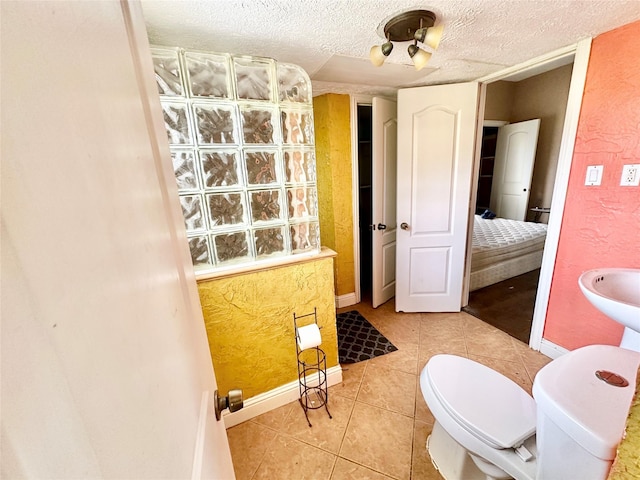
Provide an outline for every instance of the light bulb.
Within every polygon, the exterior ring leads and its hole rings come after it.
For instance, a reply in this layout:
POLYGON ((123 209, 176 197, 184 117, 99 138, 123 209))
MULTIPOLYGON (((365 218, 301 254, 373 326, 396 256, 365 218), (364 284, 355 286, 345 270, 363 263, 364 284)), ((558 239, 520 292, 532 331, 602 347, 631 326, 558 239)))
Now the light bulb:
POLYGON ((421 49, 415 45, 410 45, 408 48, 408 53, 412 60, 414 64, 416 71, 420 71, 423 67, 424 68, 431 58, 432 54, 421 49))
POLYGON ((373 65, 377 67, 381 66, 391 52, 393 48, 393 44, 389 41, 380 46, 376 45, 371 48, 370 53, 370 60, 373 65))
POLYGON ((440 25, 432 27, 419 29, 415 32, 414 39, 428 46, 434 50, 438 48, 443 33, 444 27, 441 23, 440 25))

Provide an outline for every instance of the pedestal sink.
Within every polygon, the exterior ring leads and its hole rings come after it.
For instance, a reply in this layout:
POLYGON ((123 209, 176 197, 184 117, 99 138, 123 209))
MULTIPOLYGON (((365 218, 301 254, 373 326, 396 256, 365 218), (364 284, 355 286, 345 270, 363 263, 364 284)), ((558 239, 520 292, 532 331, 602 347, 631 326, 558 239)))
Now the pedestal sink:
POLYGON ((579 285, 586 298, 601 312, 625 327, 623 336, 620 346, 631 350, 640 351, 640 269, 612 268, 601 268, 584 272, 579 278, 579 285))

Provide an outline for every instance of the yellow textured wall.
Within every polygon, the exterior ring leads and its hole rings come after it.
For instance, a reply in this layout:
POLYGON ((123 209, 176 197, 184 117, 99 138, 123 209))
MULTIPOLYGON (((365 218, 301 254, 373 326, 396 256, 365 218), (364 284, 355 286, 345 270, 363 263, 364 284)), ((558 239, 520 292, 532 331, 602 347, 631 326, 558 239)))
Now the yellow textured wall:
POLYGON ((609 480, 627 480, 640 478, 640 369, 638 369, 636 380, 636 391, 632 403, 628 417, 624 436, 618 448, 617 455, 609 475, 609 480))
POLYGON ((334 215, 332 189, 333 188, 330 139, 331 138, 330 121, 330 114, 329 95, 323 95, 313 98, 316 161, 319 219, 322 244, 332 249, 338 253, 335 243, 334 215))
POLYGON ((352 173, 350 109, 350 100, 349 95, 327 94, 313 98, 318 187, 319 214, 322 243, 338 253, 335 263, 335 286, 337 296, 353 293, 355 289, 352 200, 352 173))
POLYGON ((293 312, 299 315, 313 312, 317 306, 318 322, 321 326, 322 343, 321 347, 327 357, 327 368, 338 365, 333 268, 333 257, 326 257, 271 269, 198 282, 198 286, 213 363, 220 392, 226 393, 230 389, 243 388, 245 399, 266 392, 290 382, 297 380, 297 364, 293 320, 293 312))

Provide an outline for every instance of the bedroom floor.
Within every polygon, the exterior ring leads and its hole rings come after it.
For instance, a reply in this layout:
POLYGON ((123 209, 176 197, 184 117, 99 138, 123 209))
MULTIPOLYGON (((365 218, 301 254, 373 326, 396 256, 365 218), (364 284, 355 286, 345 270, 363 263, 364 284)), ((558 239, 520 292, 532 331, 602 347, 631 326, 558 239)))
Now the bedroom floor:
POLYGON ((468 306, 464 307, 464 311, 476 317, 521 341, 528 344, 530 335, 537 287, 540 273, 540 268, 531 272, 488 286, 470 293, 468 306))
POLYGON ((338 310, 357 310, 397 347, 398 351, 363 362, 343 366, 343 383, 329 388, 329 407, 334 419, 329 419, 324 410, 309 411, 313 427, 308 427, 301 407, 296 401, 231 428, 227 431, 237 480, 278 479, 344 480, 348 479, 403 480, 421 479, 434 480, 442 478, 434 468, 426 451, 425 444, 434 420, 420 392, 419 374, 429 358, 438 353, 452 353, 470 358, 489 366, 515 381, 530 393, 534 376, 550 359, 510 336, 466 313, 395 313, 394 300, 374 310, 368 302, 338 310))

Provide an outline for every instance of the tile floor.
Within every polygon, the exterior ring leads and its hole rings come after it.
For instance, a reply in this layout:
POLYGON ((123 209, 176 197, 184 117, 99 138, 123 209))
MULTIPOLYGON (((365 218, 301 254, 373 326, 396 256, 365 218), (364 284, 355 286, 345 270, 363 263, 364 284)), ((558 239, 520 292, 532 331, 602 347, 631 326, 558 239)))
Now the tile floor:
POLYGON ((487 365, 517 382, 530 393, 534 376, 550 359, 510 336, 466 313, 395 313, 393 299, 375 310, 364 303, 339 310, 357 309, 382 333, 398 347, 398 351, 368 361, 343 366, 343 383, 329 388, 329 407, 334 419, 329 419, 324 409, 310 411, 311 429, 307 424, 301 407, 296 401, 229 429, 228 434, 237 480, 262 479, 300 479, 321 480, 366 479, 379 480, 440 479, 427 454, 425 444, 434 421, 420 392, 419 373, 431 356, 438 353, 451 353, 465 356, 487 365))

